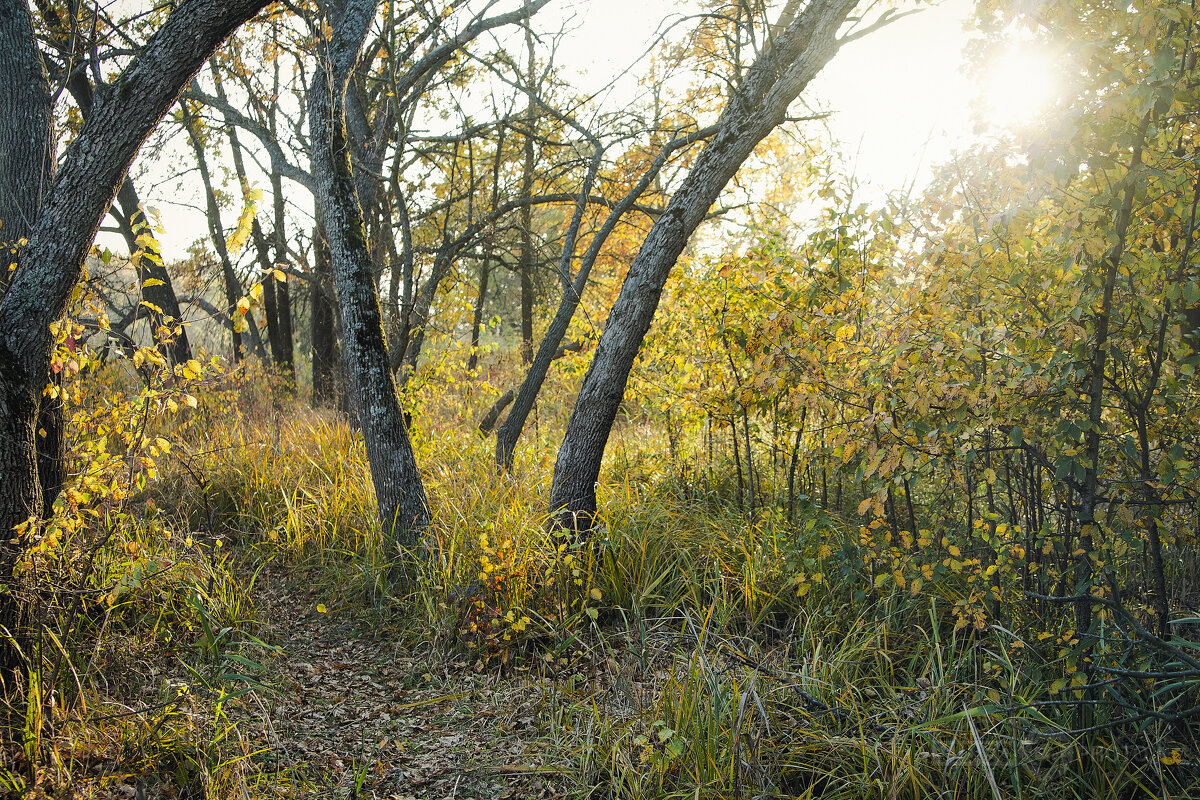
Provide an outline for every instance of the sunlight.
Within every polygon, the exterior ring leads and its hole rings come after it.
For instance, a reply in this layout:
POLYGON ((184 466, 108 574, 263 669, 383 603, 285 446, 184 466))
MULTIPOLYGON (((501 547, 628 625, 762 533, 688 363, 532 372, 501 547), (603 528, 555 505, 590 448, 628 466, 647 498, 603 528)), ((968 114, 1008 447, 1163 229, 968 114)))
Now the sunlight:
POLYGON ((1056 64, 1050 53, 1027 45, 1018 45, 1009 49, 996 58, 980 82, 976 103, 981 119, 989 127, 1010 128, 1024 125, 1048 108, 1056 91, 1056 64))

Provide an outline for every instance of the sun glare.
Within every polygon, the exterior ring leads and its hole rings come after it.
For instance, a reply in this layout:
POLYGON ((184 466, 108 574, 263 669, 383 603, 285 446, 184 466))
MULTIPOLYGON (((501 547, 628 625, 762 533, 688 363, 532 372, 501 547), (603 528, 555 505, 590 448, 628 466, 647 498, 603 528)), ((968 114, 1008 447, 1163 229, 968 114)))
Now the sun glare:
POLYGON ((977 106, 981 120, 991 127, 1012 128, 1026 124, 1048 109, 1056 89, 1056 65, 1053 58, 1044 51, 1027 46, 1018 46, 1008 50, 995 59, 980 82, 977 106))

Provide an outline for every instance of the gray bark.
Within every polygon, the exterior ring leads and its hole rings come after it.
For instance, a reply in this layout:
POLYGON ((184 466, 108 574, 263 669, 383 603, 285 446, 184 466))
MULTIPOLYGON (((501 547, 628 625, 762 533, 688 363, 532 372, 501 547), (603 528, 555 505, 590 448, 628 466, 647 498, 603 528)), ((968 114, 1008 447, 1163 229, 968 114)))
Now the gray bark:
POLYGON ((411 546, 417 543, 429 519, 428 505, 388 363, 379 300, 349 158, 345 128, 345 100, 347 85, 375 11, 376 0, 347 0, 339 20, 335 20, 325 62, 318 73, 309 101, 310 129, 312 133, 312 167, 342 319, 343 363, 360 421, 383 525, 401 545, 411 546))
POLYGON ((596 508, 595 486, 610 433, 638 350, 649 328, 667 278, 690 237, 727 184, 760 141, 785 119, 788 107, 839 48, 837 33, 858 0, 813 0, 778 35, 774 42, 755 62, 733 94, 719 122, 717 132, 649 232, 632 265, 608 319, 572 414, 556 461, 549 505, 558 525, 577 531, 591 530, 596 508))

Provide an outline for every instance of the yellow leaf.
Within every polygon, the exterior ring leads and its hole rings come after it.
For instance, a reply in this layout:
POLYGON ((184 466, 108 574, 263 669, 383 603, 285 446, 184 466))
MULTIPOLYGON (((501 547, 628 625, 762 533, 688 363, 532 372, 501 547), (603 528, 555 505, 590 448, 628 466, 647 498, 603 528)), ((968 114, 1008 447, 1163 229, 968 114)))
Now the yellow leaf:
POLYGON ((318 604, 316 608, 317 608, 318 613, 319 613, 323 614, 327 612, 326 606, 323 604, 318 604))

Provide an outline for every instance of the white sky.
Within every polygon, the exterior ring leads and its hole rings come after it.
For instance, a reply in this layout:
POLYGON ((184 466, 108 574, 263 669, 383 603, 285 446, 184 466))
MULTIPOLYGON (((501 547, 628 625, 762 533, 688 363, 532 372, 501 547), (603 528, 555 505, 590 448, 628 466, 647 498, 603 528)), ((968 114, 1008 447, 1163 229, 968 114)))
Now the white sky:
MULTIPOLYGON (((973 0, 943 0, 843 48, 802 96, 807 102, 833 112, 828 124, 858 178, 885 192, 901 188, 916 178, 919 186, 929 179, 929 165, 944 159, 971 136, 971 123, 967 101, 972 91, 965 74, 963 54, 968 38, 963 25, 973 7, 973 0)), ((584 90, 599 91, 634 58, 646 50, 658 20, 685 12, 689 3, 672 0, 607 0, 589 3, 575 38, 595 56, 580 85, 584 90)), ((570 48, 560 48, 560 54, 570 56, 570 48)), ((630 88, 619 85, 616 93, 630 88)))
MULTIPOLYGON (((929 169, 971 138, 971 119, 966 101, 972 88, 964 75, 963 54, 968 38, 962 26, 973 5, 972 0, 944 0, 939 6, 927 8, 845 47, 803 95, 809 104, 833 112, 828 125, 857 179, 868 186, 867 196, 879 197, 915 181, 919 190, 929 178, 929 169)), ((616 77, 647 49, 661 20, 687 12, 691 3, 674 0, 594 0, 579 4, 560 1, 541 13, 560 20, 569 14, 572 31, 558 48, 558 59, 579 73, 577 91, 593 93, 608 89, 608 104, 637 91, 637 76, 646 70, 635 66, 625 78, 616 77)), ((195 197, 178 199, 193 206, 176 205, 166 183, 160 186, 166 196, 143 198, 159 209, 166 231, 162 238, 166 257, 181 258, 190 242, 207 234, 197 206, 201 204, 197 177, 195 197)), ((227 226, 236 220, 237 209, 226 210, 227 226)))

